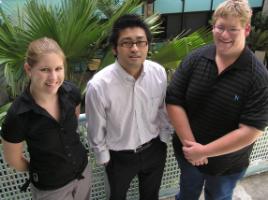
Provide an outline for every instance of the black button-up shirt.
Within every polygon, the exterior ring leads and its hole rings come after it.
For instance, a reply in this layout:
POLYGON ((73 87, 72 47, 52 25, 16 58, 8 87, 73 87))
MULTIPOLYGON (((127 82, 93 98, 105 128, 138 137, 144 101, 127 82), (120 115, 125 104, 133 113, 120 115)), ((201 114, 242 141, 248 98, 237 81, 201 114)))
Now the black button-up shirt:
POLYGON ((65 81, 58 91, 60 106, 60 120, 56 121, 49 113, 37 104, 35 102, 27 88, 24 93, 15 100, 9 110, 5 120, 2 126, 2 137, 7 141, 13 143, 18 143, 26 140, 28 149, 30 156, 30 180, 37 188, 46 190, 49 189, 55 189, 63 186, 74 179, 81 177, 81 174, 88 163, 86 150, 80 141, 79 133, 77 133, 78 121, 75 112, 76 106, 80 104, 81 100, 80 92, 74 85, 69 82, 65 81))
MULTIPOLYGON (((211 142, 238 128, 239 123, 254 127, 258 129, 262 130, 267 126, 268 118, 268 74, 266 68, 260 63, 249 49, 246 47, 237 60, 219 75, 215 59, 216 49, 214 45, 209 45, 195 51, 185 59, 175 73, 171 82, 167 90, 166 103, 183 106, 187 114, 192 131, 197 142, 202 144, 206 144, 211 142)), ((201 166, 200 169, 209 174, 226 174, 241 170, 247 166, 249 162, 249 156, 253 145, 252 145, 231 154, 209 158, 208 165, 201 166)), ((174 143, 176 144, 175 151, 182 156, 181 145, 177 139, 174 143)))

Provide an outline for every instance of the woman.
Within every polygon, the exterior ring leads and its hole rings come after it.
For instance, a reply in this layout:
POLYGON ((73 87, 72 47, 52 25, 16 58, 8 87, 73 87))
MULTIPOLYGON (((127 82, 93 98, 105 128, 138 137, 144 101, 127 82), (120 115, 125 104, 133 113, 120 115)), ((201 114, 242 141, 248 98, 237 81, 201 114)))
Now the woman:
POLYGON ((6 162, 12 167, 19 171, 29 171, 33 200, 80 200, 89 199, 90 195, 90 172, 86 150, 80 141, 79 134, 76 132, 78 124, 78 119, 80 112, 80 103, 81 99, 79 90, 71 83, 64 80, 64 75, 65 55, 57 43, 53 40, 45 37, 31 42, 28 48, 26 56, 26 62, 24 66, 25 71, 30 80, 29 84, 25 91, 15 100, 9 110, 5 120, 2 126, 2 133, 4 154, 6 162), (30 157, 29 161, 24 157, 23 146, 23 141, 26 141, 30 157))

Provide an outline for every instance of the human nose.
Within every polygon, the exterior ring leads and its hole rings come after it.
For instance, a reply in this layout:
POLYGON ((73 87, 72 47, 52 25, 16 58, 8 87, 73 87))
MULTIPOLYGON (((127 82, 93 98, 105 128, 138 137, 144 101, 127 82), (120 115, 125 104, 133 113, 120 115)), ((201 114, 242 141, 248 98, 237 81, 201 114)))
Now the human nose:
POLYGON ((56 79, 57 75, 57 72, 55 70, 51 70, 49 74, 49 78, 52 79, 56 79))
POLYGON ((132 43, 132 46, 129 48, 132 50, 138 50, 138 48, 137 43, 132 43))
POLYGON ((221 34, 223 37, 230 36, 230 31, 229 33, 228 29, 223 29, 222 33, 221 34))

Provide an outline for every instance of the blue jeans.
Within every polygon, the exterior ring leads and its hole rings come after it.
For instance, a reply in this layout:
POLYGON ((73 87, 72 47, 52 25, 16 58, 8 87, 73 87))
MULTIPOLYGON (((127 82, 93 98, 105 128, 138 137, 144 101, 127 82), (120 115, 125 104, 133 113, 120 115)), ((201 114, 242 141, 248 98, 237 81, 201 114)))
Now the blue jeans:
POLYGON ((176 200, 198 200, 204 185, 205 200, 232 200, 233 191, 236 185, 237 181, 243 177, 246 171, 246 169, 238 173, 228 175, 220 176, 213 176, 202 173, 195 167, 193 166, 185 160, 179 157, 178 163, 181 170, 180 181, 180 191, 176 196, 176 200))

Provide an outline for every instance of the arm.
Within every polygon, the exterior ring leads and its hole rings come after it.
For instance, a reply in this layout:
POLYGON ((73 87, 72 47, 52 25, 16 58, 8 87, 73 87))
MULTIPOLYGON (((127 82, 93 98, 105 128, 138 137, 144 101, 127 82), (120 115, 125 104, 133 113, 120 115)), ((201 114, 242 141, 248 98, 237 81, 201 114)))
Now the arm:
POLYGON ((186 114, 184 109, 180 106, 168 104, 167 107, 167 109, 168 115, 171 121, 171 123, 175 129, 176 133, 183 145, 183 146, 187 145, 185 143, 185 140, 196 142, 191 129, 189 123, 188 118, 186 114))
MULTIPOLYGON (((183 145, 183 149, 188 145, 187 141, 191 141, 191 142, 195 143, 195 139, 192 132, 188 119, 188 118, 185 111, 181 106, 168 104, 167 107, 167 111, 172 124, 175 129, 176 133, 180 140, 183 145)), ((208 161, 206 156, 200 156, 199 159, 193 159, 195 160, 189 159, 187 158, 189 157, 185 157, 188 161, 197 166, 206 164, 209 162, 208 161)))
POLYGON ((213 157, 222 155, 234 152, 239 150, 255 142, 257 139, 262 133, 263 132, 253 127, 241 124, 240 124, 238 129, 235 130, 216 140, 208 144, 204 145, 199 144, 194 142, 186 141, 187 146, 183 147, 183 150, 186 158, 192 162, 195 160, 198 160, 203 157, 213 157))
MULTIPOLYGON (((185 140, 195 142, 195 140, 189 121, 188 117, 185 111, 184 107, 186 100, 186 93, 195 65, 196 67, 195 60, 199 56, 188 55, 182 62, 179 67, 173 75, 172 79, 168 87, 167 92, 166 98, 167 108, 168 115, 171 121, 171 123, 175 129, 176 133, 182 144, 184 146, 186 145, 185 140)), ((195 162, 190 162, 194 165, 201 165, 209 163, 206 157, 202 159, 195 162)))
POLYGON ((80 113, 80 106, 82 104, 77 105, 75 109, 75 113, 77 117, 77 119, 79 119, 80 113))
POLYGON ((167 111, 166 108, 164 100, 163 102, 160 108, 159 107, 159 111, 158 114, 159 112, 160 124, 160 137, 161 141, 166 143, 167 144, 168 144, 170 140, 170 136, 172 132, 173 129, 172 128, 170 123, 168 119, 167 111))
POLYGON ((240 119, 240 123, 238 128, 228 133, 222 137, 217 139, 206 145, 202 145, 197 143, 187 142, 187 147, 183 148, 185 156, 188 160, 193 160, 198 159, 203 156, 210 157, 218 156, 234 152, 243 148, 255 142, 262 133, 264 129, 268 124, 267 120, 268 114, 268 91, 267 82, 263 82, 265 80, 267 80, 267 74, 263 72, 263 74, 261 74, 265 77, 259 78, 257 76, 255 84, 251 88, 251 89, 248 93, 249 95, 246 102, 241 114, 240 119), (260 79, 262 82, 258 82, 260 79))
POLYGON ((160 140, 165 143, 168 144, 170 140, 170 136, 172 132, 173 129, 168 118, 168 116, 165 101, 166 92, 167 84, 167 76, 165 71, 163 67, 163 83, 164 83, 162 87, 162 102, 159 107, 158 110, 158 115, 160 123, 160 140))
POLYGON ((97 163, 100 164, 104 164, 108 162, 109 162, 110 158, 109 150, 106 145, 106 115, 104 106, 100 97, 95 89, 92 85, 88 84, 86 95, 85 103, 86 109, 87 124, 88 134, 88 139, 90 146, 93 150, 95 154, 97 163))
POLYGON ((29 161, 24 157, 23 150, 23 142, 17 143, 12 143, 8 142, 3 139, 2 138, 3 146, 3 151, 5 160, 10 167, 14 168, 19 171, 28 171, 29 161))

